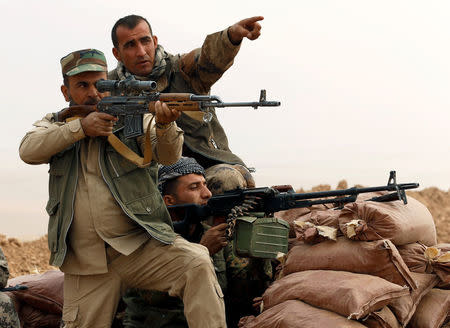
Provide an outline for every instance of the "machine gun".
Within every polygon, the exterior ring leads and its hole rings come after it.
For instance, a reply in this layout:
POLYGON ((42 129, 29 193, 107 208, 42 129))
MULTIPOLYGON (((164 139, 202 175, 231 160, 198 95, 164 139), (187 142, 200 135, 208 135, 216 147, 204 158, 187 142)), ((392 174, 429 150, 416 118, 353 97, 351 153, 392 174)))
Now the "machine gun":
POLYGON ((155 92, 157 85, 155 81, 140 81, 131 76, 124 80, 100 80, 96 82, 96 87, 99 92, 111 92, 114 96, 105 97, 95 106, 74 106, 64 109, 57 114, 57 121, 65 121, 68 117, 79 116, 83 117, 96 110, 115 116, 124 117, 124 135, 128 138, 139 136, 143 134, 143 126, 142 122, 143 114, 148 114, 150 110, 154 109, 154 105, 157 100, 165 103, 169 108, 181 111, 203 111, 203 121, 208 122, 212 119, 213 114, 210 112, 214 108, 237 107, 252 107, 256 109, 259 107, 271 107, 280 106, 280 101, 266 101, 266 90, 261 90, 259 101, 251 102, 223 102, 218 96, 210 95, 198 95, 187 93, 163 93, 155 92))
MULTIPOLYGON (((274 212, 296 208, 308 207, 319 204, 335 204, 336 207, 341 207, 347 203, 356 201, 358 195, 364 193, 383 191, 388 191, 389 193, 379 196, 373 197, 366 201, 385 202, 400 200, 405 204, 407 204, 406 190, 420 187, 418 183, 412 183, 396 184, 396 171, 391 171, 389 177, 387 185, 374 187, 360 188, 353 188, 338 190, 304 193, 295 193, 291 186, 287 186, 267 187, 235 190, 211 197, 207 204, 203 206, 192 204, 188 204, 168 206, 169 212, 176 213, 178 217, 183 217, 183 221, 173 222, 175 232, 185 236, 188 232, 190 226, 204 220, 210 216, 225 216, 232 230, 236 217, 240 215, 245 215, 249 212, 262 212, 264 217, 273 217, 274 212)), ((233 231, 230 231, 228 235, 230 240, 233 236, 233 231)))

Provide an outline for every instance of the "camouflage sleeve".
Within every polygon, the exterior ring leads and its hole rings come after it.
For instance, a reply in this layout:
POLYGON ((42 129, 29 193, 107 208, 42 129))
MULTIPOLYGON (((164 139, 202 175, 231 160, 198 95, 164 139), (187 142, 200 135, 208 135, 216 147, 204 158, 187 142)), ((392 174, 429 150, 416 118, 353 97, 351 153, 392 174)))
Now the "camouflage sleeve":
POLYGON ((3 252, 0 247, 0 288, 2 288, 6 286, 8 278, 9 278, 9 271, 7 262, 6 257, 5 257, 3 252))
POLYGON ((208 35, 201 47, 181 56, 180 65, 180 70, 185 80, 189 82, 193 88, 195 93, 204 94, 208 93, 211 87, 233 63, 234 58, 240 49, 240 45, 233 45, 229 39, 227 29, 208 35))
POLYGON ((20 328, 20 323, 18 315, 14 306, 14 304, 10 297, 4 293, 0 293, 0 328, 20 328))

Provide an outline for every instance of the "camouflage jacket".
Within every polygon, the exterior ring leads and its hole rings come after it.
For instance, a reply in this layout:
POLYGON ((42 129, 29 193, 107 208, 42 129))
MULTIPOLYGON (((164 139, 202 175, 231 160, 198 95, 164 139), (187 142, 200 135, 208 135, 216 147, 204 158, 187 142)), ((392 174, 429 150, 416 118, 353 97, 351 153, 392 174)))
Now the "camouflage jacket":
MULTIPOLYGON (((233 45, 228 37, 227 29, 207 36, 201 48, 197 48, 186 54, 173 55, 165 52, 161 45, 157 47, 155 65, 151 74, 147 77, 135 77, 139 79, 148 79, 157 81, 157 92, 208 94, 211 87, 233 63, 234 58, 240 49, 240 45, 233 45)), ((203 121, 201 112, 184 112, 176 122, 179 127, 184 131, 184 142, 183 155, 195 158, 199 164, 206 168, 219 163, 238 164, 245 165, 242 160, 229 149, 227 136, 214 111, 212 111, 213 116, 211 121, 207 123, 203 121)), ((130 74, 120 61, 117 68, 107 74, 109 79, 124 79, 130 74)))
MULTIPOLYGON (((19 319, 13 303, 11 299, 4 293, 0 292, 0 328, 19 328, 20 326, 19 319)), ((7 284, 9 276, 9 271, 7 261, 1 248, 0 249, 0 288, 4 288, 7 284)))
POLYGON ((9 271, 7 261, 1 248, 0 249, 0 288, 4 288, 6 286, 9 276, 9 271))

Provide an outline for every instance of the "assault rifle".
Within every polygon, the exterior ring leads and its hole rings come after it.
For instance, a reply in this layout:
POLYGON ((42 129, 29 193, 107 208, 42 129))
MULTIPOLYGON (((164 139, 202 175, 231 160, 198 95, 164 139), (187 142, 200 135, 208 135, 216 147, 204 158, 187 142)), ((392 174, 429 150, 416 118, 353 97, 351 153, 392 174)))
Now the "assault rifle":
POLYGON ((335 204, 336 207, 342 207, 345 203, 355 202, 359 194, 380 191, 388 191, 392 192, 379 196, 373 197, 366 201, 385 202, 400 200, 407 204, 406 190, 420 187, 418 183, 412 183, 396 184, 396 171, 391 171, 387 185, 383 186, 326 191, 303 193, 295 193, 291 186, 283 186, 241 189, 226 192, 223 194, 212 196, 206 205, 202 206, 193 204, 188 204, 168 206, 169 211, 174 213, 176 212, 178 217, 184 217, 182 221, 173 222, 175 232, 180 234, 185 237, 189 230, 190 225, 198 223, 206 219, 210 216, 227 216, 242 205, 252 212, 263 212, 266 216, 270 216, 279 211, 295 208, 309 207, 319 204, 335 204))
POLYGON ((218 96, 210 95, 198 95, 187 93, 163 93, 155 92, 157 85, 155 81, 140 81, 131 76, 124 80, 100 80, 96 82, 96 88, 101 92, 110 92, 117 95, 105 97, 95 106, 73 106, 65 109, 57 114, 57 121, 63 121, 70 116, 85 116, 95 110, 107 113, 114 116, 124 117, 124 135, 128 138, 139 136, 143 134, 143 127, 142 120, 143 114, 149 113, 149 108, 153 108, 156 101, 164 102, 169 108, 181 111, 203 111, 203 121, 208 122, 212 119, 211 109, 215 108, 234 107, 252 107, 256 109, 259 107, 269 107, 280 106, 280 101, 266 101, 266 90, 261 90, 259 101, 251 102, 235 102, 225 103, 218 96))

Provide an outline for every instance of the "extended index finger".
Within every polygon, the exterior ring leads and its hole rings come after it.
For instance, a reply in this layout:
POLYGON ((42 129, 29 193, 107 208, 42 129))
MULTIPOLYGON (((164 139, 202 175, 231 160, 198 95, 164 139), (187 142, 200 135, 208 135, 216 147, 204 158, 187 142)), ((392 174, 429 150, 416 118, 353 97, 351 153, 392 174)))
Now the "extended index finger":
POLYGON ((251 25, 257 22, 258 21, 260 21, 264 19, 264 17, 262 16, 255 16, 253 17, 252 17, 241 20, 241 24, 242 23, 245 25, 251 25))

